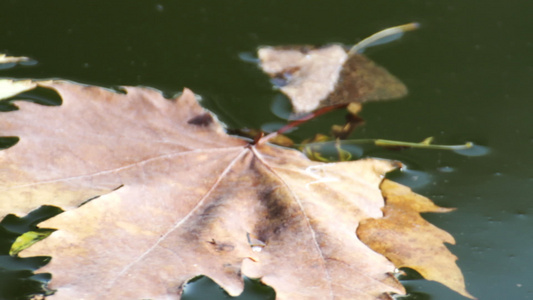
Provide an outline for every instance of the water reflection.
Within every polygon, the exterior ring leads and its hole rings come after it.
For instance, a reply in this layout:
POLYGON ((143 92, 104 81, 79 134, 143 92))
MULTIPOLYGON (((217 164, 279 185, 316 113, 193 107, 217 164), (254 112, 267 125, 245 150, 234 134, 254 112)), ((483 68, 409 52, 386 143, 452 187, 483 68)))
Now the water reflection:
MULTIPOLYGON (((261 126, 261 130, 268 133, 277 131, 278 130, 287 124, 280 122, 269 122, 262 125, 261 126)), ((290 130, 286 132, 290 132, 292 130, 290 130)))
POLYGON ((242 52, 238 54, 239 58, 240 59, 245 62, 257 64, 261 62, 260 61, 254 53, 250 52, 242 52))
POLYGON ((393 171, 388 177, 399 183, 407 186, 411 188, 416 189, 423 187, 429 184, 434 181, 434 177, 429 173, 424 171, 418 170, 413 170, 408 168, 404 165, 400 170, 393 171))
POLYGON ((232 297, 228 294, 210 278, 203 276, 197 276, 189 281, 186 285, 181 300, 220 299, 236 299, 234 300, 243 299, 268 300, 275 300, 275 291, 270 287, 263 284, 258 280, 244 277, 244 290, 242 294, 236 297, 232 297))
POLYGON ((456 153, 465 156, 470 156, 472 157, 477 156, 481 156, 486 155, 491 152, 489 147, 473 144, 471 145, 473 146, 466 149, 452 150, 456 153))
POLYGON ((455 171, 456 170, 452 167, 448 166, 445 166, 437 168, 438 171, 442 173, 451 173, 455 171))
POLYGON ((29 60, 24 60, 16 62, 2 63, 0 63, 0 70, 3 70, 12 68, 18 65, 27 66, 32 66, 37 64, 38 62, 37 60, 31 59, 27 59, 29 60))
POLYGON ((285 120, 289 120, 291 116, 292 112, 292 106, 288 98, 281 94, 277 94, 274 98, 271 105, 271 110, 273 114, 280 118, 285 120))

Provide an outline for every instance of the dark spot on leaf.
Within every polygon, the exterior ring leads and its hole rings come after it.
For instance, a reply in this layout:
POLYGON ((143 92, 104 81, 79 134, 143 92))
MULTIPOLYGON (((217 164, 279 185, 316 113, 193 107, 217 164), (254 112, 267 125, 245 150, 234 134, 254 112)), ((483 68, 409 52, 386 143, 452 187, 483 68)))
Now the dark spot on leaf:
POLYGON ((287 223, 283 223, 279 224, 279 226, 275 227, 273 231, 274 234, 278 235, 282 233, 282 232, 286 230, 287 226, 287 223))
POLYGON ((234 245, 226 243, 218 243, 216 249, 219 253, 220 252, 224 251, 225 252, 233 251, 235 247, 234 246, 234 245))
POLYGON ((187 123, 190 124, 199 126, 203 126, 205 127, 209 125, 214 121, 212 116, 208 113, 204 113, 204 114, 199 115, 190 119, 187 123))
POLYGON ((300 67, 296 66, 288 68, 287 68, 276 74, 275 74, 271 80, 272 84, 273 84, 277 87, 280 88, 286 85, 290 82, 293 77, 294 74, 300 70, 300 67))
POLYGON ((216 252, 226 252, 233 251, 235 247, 234 246, 234 245, 227 243, 220 243, 213 239, 207 243, 211 244, 216 252))
POLYGON ((265 209, 263 218, 269 221, 264 224, 258 224, 254 229, 253 233, 258 239, 266 244, 271 239, 273 235, 279 235, 291 227, 291 222, 297 222, 298 219, 295 214, 297 213, 287 200, 288 195, 284 193, 280 193, 280 190, 276 189, 267 189, 258 191, 258 196, 265 209))

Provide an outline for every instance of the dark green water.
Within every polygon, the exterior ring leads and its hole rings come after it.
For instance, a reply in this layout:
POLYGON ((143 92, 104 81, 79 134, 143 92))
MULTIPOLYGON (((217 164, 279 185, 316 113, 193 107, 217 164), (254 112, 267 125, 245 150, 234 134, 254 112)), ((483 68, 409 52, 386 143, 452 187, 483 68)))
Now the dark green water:
MULTIPOLYGON (((415 177, 404 174, 398 178, 440 205, 459 208, 454 213, 440 215, 425 215, 431 222, 451 233, 457 239, 457 245, 448 247, 459 257, 458 263, 465 275, 468 290, 480 299, 533 299, 533 211, 531 200, 533 193, 533 106, 531 99, 533 92, 533 43, 531 39, 533 2, 527 0, 463 1, 302 1, 131 1, 126 5, 116 1, 27 1, 3 0, 0 12, 0 53, 30 56, 38 61, 37 65, 0 70, 0 77, 61 78, 103 86, 142 85, 155 87, 171 95, 187 86, 204 97, 203 104, 231 127, 257 127, 280 120, 269 109, 278 93, 272 90, 267 78, 252 64, 244 62, 238 56, 243 53, 253 53, 259 45, 346 43, 351 44, 383 28, 413 21, 421 22, 422 28, 398 42, 369 50, 367 54, 404 81, 410 89, 410 95, 400 101, 375 103, 366 106, 363 114, 367 123, 352 138, 384 138, 417 142, 428 136, 435 136, 437 143, 458 144, 470 140, 491 150, 486 156, 469 157, 446 151, 412 150, 393 152, 382 150, 370 151, 368 155, 400 159, 420 176, 415 177)), ((405 281, 413 299, 455 300, 464 298, 435 283, 419 280, 405 281)), ((340 121, 343 114, 332 114, 305 126, 291 135, 296 139, 303 139, 317 132, 328 132, 331 123, 340 121)), ((200 281, 186 299, 213 299, 223 297, 214 285, 200 281)), ((268 299, 268 291, 257 291, 259 285, 251 285, 242 299, 268 299)), ((13 262, 0 259, 0 289, 11 288, 12 277, 2 277, 3 270, 13 262)))

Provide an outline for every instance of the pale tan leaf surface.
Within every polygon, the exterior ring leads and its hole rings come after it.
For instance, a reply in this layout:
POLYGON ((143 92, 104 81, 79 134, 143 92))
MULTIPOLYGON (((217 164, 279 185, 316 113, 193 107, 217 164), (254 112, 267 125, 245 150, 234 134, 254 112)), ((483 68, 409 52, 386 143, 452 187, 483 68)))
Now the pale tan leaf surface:
POLYGON ((285 85, 279 89, 288 96, 296 113, 303 113, 312 111, 319 107, 321 101, 327 98, 329 94, 333 92, 343 65, 348 57, 346 51, 339 45, 333 45, 329 47, 314 49, 309 49, 302 47, 287 48, 263 47, 258 50, 258 56, 261 62, 261 66, 264 72, 270 75, 287 81, 285 85))
POLYGON ((362 102, 398 98, 407 95, 407 89, 404 84, 385 69, 379 66, 365 56, 357 53, 348 54, 342 45, 333 44, 325 47, 311 48, 303 46, 285 47, 263 47, 258 50, 258 56, 261 62, 261 67, 264 72, 275 78, 284 82, 280 89, 290 100, 296 113, 306 113, 325 106, 355 102, 362 102))
POLYGON ((27 57, 18 57, 8 56, 5 54, 1 54, 0 52, 0 64, 3 63, 12 63, 24 61, 28 61, 30 59, 27 57))
POLYGON ((213 117, 200 107, 189 90, 175 101, 166 100, 158 92, 144 88, 126 88, 126 95, 99 88, 62 82, 41 83, 57 90, 63 99, 63 106, 46 107, 24 102, 16 103, 21 110, 0 114, 0 134, 20 137, 20 143, 0 153, 3 168, 0 174, 2 212, 25 212, 42 204, 58 205, 67 211, 43 223, 40 227, 59 228, 50 237, 22 252, 25 256, 48 255, 53 257, 52 262, 39 271, 53 273, 51 285, 58 292, 50 299, 179 299, 184 282, 196 275, 208 275, 232 295, 240 294, 243 287, 242 276, 259 277, 276 290, 277 299, 386 299, 388 293, 404 293, 403 288, 391 274, 395 266, 383 256, 373 251, 356 238, 355 232, 361 220, 382 217, 383 198, 378 187, 384 174, 393 167, 390 162, 372 159, 350 162, 324 164, 310 161, 299 152, 263 144, 256 146, 226 135, 213 117), (260 252, 254 251, 248 241, 248 235, 264 244, 260 252), (77 209, 81 202, 96 197, 77 209))
POLYGON ((9 79, 0 79, 0 100, 12 97, 21 93, 28 90, 32 89, 36 87, 36 83, 35 83, 30 80, 22 80, 16 81, 9 79))
MULTIPOLYGON (((150 184, 153 179, 147 169, 157 165, 156 172, 164 173, 166 169, 179 167, 184 169, 203 168, 208 171, 216 162, 204 161, 205 166, 190 160, 179 166, 167 162, 166 158, 188 153, 193 157, 198 150, 220 152, 220 161, 232 159, 232 147, 242 147, 245 142, 226 135, 218 123, 209 121, 208 126, 189 124, 188 121, 206 112, 198 106, 191 92, 187 90, 179 103, 165 100, 160 93, 149 89, 127 88, 128 94, 116 94, 101 88, 63 83, 51 84, 63 96, 62 106, 52 107, 21 101, 16 103, 20 110, 0 114, 0 135, 22 137, 16 146, 0 152, 0 216, 10 213, 26 213, 44 203, 58 206, 67 209, 75 207, 86 200, 109 192, 122 185, 140 182, 150 184), (191 108, 185 110, 183 106, 191 108)), ((206 160, 205 155, 197 155, 196 160, 206 160)))
POLYGON ((448 212, 453 209, 439 207, 423 196, 413 193, 409 188, 385 179, 381 185, 381 189, 387 205, 383 209, 384 217, 379 219, 369 219, 362 221, 357 231, 358 237, 366 244, 376 251, 384 255, 398 267, 408 267, 414 269, 427 279, 437 281, 466 297, 476 299, 466 291, 463 275, 456 264, 457 257, 447 249, 444 243, 455 244, 454 238, 448 233, 432 225, 421 217, 419 213, 432 212, 448 212))

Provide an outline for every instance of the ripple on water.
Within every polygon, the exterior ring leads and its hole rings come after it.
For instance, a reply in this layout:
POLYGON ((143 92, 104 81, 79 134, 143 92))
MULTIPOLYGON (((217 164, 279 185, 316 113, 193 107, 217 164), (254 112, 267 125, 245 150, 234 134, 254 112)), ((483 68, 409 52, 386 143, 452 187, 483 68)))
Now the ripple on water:
POLYGON ((485 146, 477 145, 472 143, 472 147, 466 148, 468 149, 464 149, 452 150, 456 153, 465 156, 482 156, 486 155, 491 152, 490 148, 489 148, 485 146))

